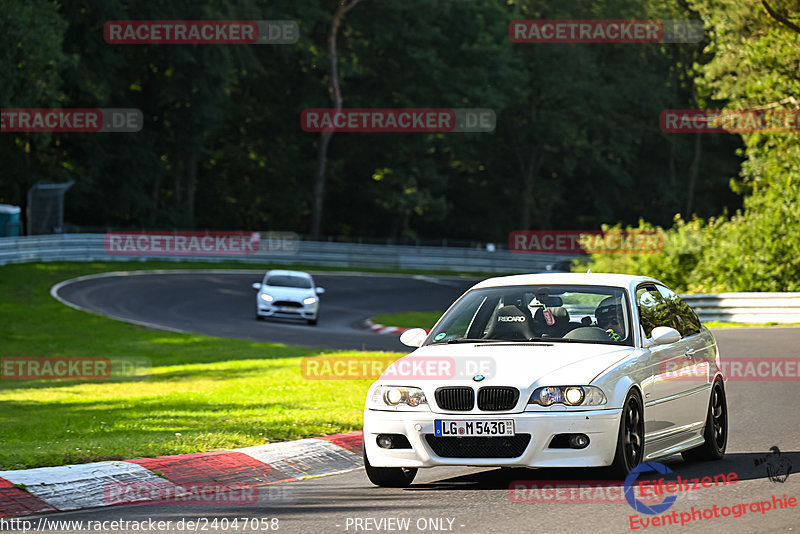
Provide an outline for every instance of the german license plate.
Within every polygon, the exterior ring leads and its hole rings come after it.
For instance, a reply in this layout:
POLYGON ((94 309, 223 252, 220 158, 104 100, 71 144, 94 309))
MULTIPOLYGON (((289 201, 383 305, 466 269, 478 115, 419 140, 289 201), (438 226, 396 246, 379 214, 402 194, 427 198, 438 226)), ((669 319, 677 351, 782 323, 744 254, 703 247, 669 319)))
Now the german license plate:
POLYGON ((442 437, 446 436, 465 437, 474 437, 511 436, 515 435, 513 419, 503 420, 437 420, 434 421, 434 435, 442 437))

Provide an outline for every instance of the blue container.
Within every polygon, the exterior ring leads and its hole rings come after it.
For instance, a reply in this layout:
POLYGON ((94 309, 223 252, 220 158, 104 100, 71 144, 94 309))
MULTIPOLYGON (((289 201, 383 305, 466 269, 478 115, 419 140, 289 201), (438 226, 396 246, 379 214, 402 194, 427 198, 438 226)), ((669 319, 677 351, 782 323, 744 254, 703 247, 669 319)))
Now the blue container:
POLYGON ((20 215, 21 211, 20 207, 4 204, 0 204, 0 237, 14 237, 20 235, 20 215))

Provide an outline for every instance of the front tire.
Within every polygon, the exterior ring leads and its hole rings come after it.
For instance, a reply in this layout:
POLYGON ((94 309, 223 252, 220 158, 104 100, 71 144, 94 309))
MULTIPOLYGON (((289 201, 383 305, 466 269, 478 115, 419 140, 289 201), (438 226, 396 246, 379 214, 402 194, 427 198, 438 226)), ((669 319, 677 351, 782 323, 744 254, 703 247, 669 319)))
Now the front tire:
POLYGON ((622 410, 615 457, 610 469, 611 475, 619 479, 624 479, 635 466, 641 463, 644 450, 644 418, 642 401, 637 391, 633 390, 627 396, 622 410))
POLYGON ((370 481, 374 484, 381 487, 402 488, 408 487, 413 481, 417 473, 418 468, 395 468, 373 467, 371 466, 367 457, 366 448, 362 441, 362 448, 364 452, 364 464, 367 475, 370 481))
POLYGON ((708 461, 719 460, 724 457, 727 444, 728 423, 727 418, 727 404, 722 380, 716 380, 713 386, 703 435, 705 439, 703 445, 680 453, 685 461, 708 461))

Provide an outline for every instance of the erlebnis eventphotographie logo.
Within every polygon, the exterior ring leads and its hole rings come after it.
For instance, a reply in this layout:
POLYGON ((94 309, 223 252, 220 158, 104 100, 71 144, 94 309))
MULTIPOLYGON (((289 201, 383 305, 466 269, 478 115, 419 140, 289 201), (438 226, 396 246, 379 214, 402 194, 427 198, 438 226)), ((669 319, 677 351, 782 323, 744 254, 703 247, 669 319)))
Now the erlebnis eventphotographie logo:
POLYGON ((769 480, 774 483, 784 483, 788 477, 792 468, 792 464, 788 457, 781 455, 781 451, 776 445, 770 448, 771 453, 760 458, 755 459, 753 463, 757 466, 764 465, 766 469, 769 480))

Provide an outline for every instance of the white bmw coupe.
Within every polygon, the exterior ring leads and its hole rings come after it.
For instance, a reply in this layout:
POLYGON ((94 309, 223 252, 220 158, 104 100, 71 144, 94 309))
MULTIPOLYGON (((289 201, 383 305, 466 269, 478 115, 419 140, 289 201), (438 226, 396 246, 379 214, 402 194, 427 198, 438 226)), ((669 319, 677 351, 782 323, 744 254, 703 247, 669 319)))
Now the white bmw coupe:
POLYGON ((677 453, 690 460, 717 460, 725 454, 728 427, 725 388, 716 341, 688 304, 658 280, 642 276, 565 273, 509 276, 485 280, 472 287, 451 306, 429 333, 417 328, 404 332, 400 341, 418 349, 391 365, 369 389, 365 406, 363 432, 366 473, 375 485, 401 488, 412 483, 418 468, 438 466, 610 467, 610 475, 622 478, 637 464, 677 453))

